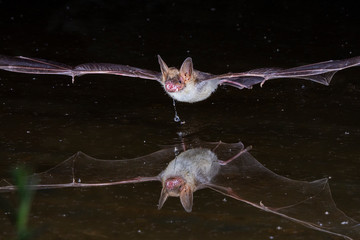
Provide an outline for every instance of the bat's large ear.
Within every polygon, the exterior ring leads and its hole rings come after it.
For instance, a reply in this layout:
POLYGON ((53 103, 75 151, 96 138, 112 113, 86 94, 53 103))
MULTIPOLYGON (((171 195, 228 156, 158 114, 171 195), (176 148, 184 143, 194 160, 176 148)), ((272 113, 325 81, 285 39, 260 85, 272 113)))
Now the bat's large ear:
POLYGON ((192 58, 188 57, 189 58, 186 58, 182 65, 180 69, 180 74, 185 81, 189 80, 191 78, 193 71, 193 65, 192 58))
POLYGON ((161 55, 156 55, 158 56, 158 60, 163 77, 164 76, 166 76, 169 70, 169 68, 165 62, 164 62, 160 56, 161 55))
POLYGON ((183 188, 180 193, 180 200, 186 212, 190 212, 192 211, 193 201, 193 192, 190 187, 189 185, 185 184, 183 188))
POLYGON ((163 186, 163 189, 162 189, 158 205, 158 209, 161 209, 163 205, 167 199, 169 195, 165 188, 163 186))

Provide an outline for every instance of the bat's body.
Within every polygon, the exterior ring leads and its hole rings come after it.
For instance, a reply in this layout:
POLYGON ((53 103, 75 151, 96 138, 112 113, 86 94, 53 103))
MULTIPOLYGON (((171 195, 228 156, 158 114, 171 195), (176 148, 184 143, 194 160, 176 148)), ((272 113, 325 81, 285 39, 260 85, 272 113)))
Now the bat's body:
POLYGON ((201 101, 206 99, 216 90, 219 85, 229 85, 241 89, 246 88, 250 89, 253 85, 262 84, 266 81, 271 79, 288 78, 304 79, 327 85, 329 84, 333 76, 337 71, 360 65, 360 56, 342 60, 333 60, 307 65, 287 69, 275 68, 266 68, 256 69, 240 73, 231 73, 216 75, 199 71, 194 69, 192 59, 188 58, 184 61, 180 69, 168 67, 164 61, 158 56, 161 72, 157 72, 124 65, 105 63, 89 63, 83 64, 73 67, 59 63, 41 59, 22 57, 0 56, 0 69, 9 71, 33 74, 48 74, 67 75, 72 77, 79 76, 86 74, 110 74, 154 80, 159 82, 169 96, 178 101, 191 103, 201 101))
MULTIPOLYGON (((165 92, 166 92, 174 99, 181 102, 187 102, 191 103, 201 101, 207 99, 217 88, 219 84, 217 80, 199 81, 197 77, 192 81, 188 81, 188 82, 181 91, 174 87, 168 84, 169 85, 164 85, 165 92), (171 89, 172 88, 175 90, 171 91, 171 89)), ((195 76, 199 76, 203 73, 199 72, 195 76)))
MULTIPOLYGON (((245 148, 242 143, 229 144, 221 143, 192 143, 189 150, 184 151, 174 158, 176 151, 182 147, 180 145, 158 151, 149 155, 133 159, 123 160, 101 160, 92 158, 80 152, 71 157, 48 171, 34 175, 36 184, 27 187, 37 189, 104 186, 153 181, 161 181, 162 187, 158 208, 162 207, 168 196, 178 196, 185 210, 191 213, 193 204, 193 193, 197 190, 206 188, 214 190, 227 196, 268 212, 281 216, 310 228, 349 239, 360 239, 360 223, 347 216, 337 208, 333 200, 327 179, 322 179, 310 182, 292 180, 278 175, 261 165, 248 151, 251 147, 245 148)), ((17 187, 4 180, 0 182, 0 192, 15 191, 17 187)))
POLYGON ((221 166, 229 163, 244 153, 251 149, 251 146, 240 151, 236 156, 224 161, 219 160, 214 152, 209 149, 199 148, 191 149, 183 152, 172 161, 171 161, 167 167, 159 176, 162 182, 163 189, 162 190, 159 202, 159 209, 162 207, 168 196, 173 196, 180 197, 180 200, 184 208, 187 212, 191 212, 193 203, 193 192, 208 187, 207 184, 211 183, 214 177, 219 173, 221 166))
POLYGON ((220 169, 220 165, 216 155, 208 149, 196 148, 195 149, 191 149, 182 153, 169 163, 168 167, 159 175, 163 186, 159 202, 159 208, 162 207, 168 196, 180 196, 180 200, 184 208, 187 212, 191 212, 193 203, 193 192, 203 187, 203 184, 209 183, 212 179, 217 174, 220 169))

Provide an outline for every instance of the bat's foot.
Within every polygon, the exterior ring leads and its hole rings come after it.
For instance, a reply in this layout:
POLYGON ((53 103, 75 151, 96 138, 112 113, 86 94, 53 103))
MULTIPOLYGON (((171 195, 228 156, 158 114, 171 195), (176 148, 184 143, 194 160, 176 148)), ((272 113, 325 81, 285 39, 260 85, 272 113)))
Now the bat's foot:
POLYGON ((246 152, 250 151, 252 148, 251 144, 250 146, 249 146, 242 150, 234 156, 229 159, 225 161, 223 161, 219 160, 219 164, 222 165, 226 165, 236 159, 241 155, 246 152))
POLYGON ((212 152, 216 152, 215 151, 222 143, 221 139, 216 146, 212 149, 212 152))
POLYGON ((260 83, 260 87, 263 87, 263 84, 269 79, 265 79, 260 83))
POLYGON ((235 81, 227 80, 221 80, 221 84, 224 84, 232 86, 237 88, 240 89, 248 88, 248 89, 252 87, 250 86, 248 86, 235 81))

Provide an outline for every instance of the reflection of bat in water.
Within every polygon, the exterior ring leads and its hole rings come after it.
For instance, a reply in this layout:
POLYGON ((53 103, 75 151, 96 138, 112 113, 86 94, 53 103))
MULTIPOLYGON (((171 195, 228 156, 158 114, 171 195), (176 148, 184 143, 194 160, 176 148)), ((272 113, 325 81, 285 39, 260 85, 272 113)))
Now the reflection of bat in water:
POLYGON ((193 69, 192 58, 187 58, 183 63, 180 70, 167 66, 165 62, 158 56, 161 72, 156 72, 124 65, 104 63, 89 63, 83 64, 73 67, 63 64, 41 59, 22 57, 9 57, 0 55, 0 69, 16 72, 36 74, 49 74, 68 75, 72 77, 79 76, 86 74, 111 74, 155 80, 161 83, 165 90, 173 99, 183 102, 196 102, 204 100, 210 96, 215 91, 219 85, 229 85, 241 89, 246 88, 250 89, 254 85, 259 83, 263 84, 266 80, 281 78, 297 78, 309 80, 326 85, 329 84, 334 74, 340 70, 360 65, 360 56, 342 60, 333 60, 302 66, 287 69, 273 68, 266 68, 256 69, 240 73, 231 73, 216 75, 199 71, 193 69))
MULTIPOLYGON (((197 143, 193 142, 188 150, 184 151, 175 157, 176 153, 182 146, 176 146, 164 149, 143 157, 125 160, 101 160, 92 158, 80 152, 74 155, 60 164, 45 172, 33 175, 38 184, 28 186, 35 189, 104 186, 151 181, 159 181, 163 184, 158 207, 161 208, 169 196, 179 196, 184 209, 188 212, 192 212, 193 200, 193 192, 205 188, 209 188, 230 197, 241 201, 268 212, 276 214, 313 229, 343 237, 347 239, 360 239, 360 224, 347 216, 337 208, 332 198, 327 179, 322 179, 311 182, 293 180, 277 175, 260 164, 248 151, 250 147, 244 149, 242 143, 229 144, 221 143, 197 143)), ((16 190, 16 187, 4 180, 0 184, 0 192, 16 190)))

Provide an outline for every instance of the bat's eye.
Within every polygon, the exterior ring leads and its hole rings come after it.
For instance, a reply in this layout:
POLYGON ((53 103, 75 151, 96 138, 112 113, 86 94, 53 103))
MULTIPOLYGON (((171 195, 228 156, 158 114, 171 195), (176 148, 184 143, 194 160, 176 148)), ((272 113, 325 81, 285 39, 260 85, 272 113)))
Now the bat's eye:
POLYGON ((183 82, 180 80, 177 82, 180 84, 183 82))

